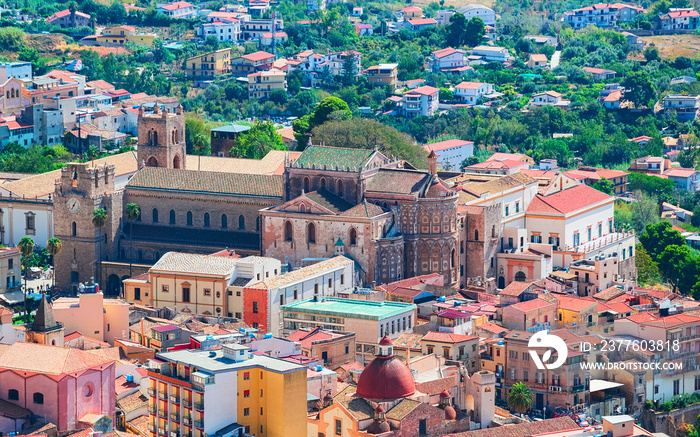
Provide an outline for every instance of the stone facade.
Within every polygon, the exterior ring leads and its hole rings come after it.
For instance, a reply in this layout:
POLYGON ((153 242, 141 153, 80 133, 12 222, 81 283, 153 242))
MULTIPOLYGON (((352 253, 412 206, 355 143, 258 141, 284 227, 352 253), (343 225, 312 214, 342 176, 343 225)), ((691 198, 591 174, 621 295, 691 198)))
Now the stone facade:
POLYGON ((146 165, 152 167, 162 167, 180 169, 186 168, 185 164, 186 154, 184 117, 182 113, 182 107, 178 106, 173 114, 164 109, 162 111, 157 103, 152 114, 145 114, 143 105, 139 108, 138 127, 138 160, 140 165, 146 165))
POLYGON ((502 233, 501 218, 502 205, 499 203, 488 206, 467 205, 460 208, 461 234, 460 254, 461 264, 461 286, 465 287, 469 279, 484 281, 488 278, 496 278, 497 268, 496 256, 498 252, 502 233))
POLYGON ((97 279, 97 271, 99 264, 95 260, 113 258, 114 241, 117 237, 122 213, 122 192, 115 193, 114 185, 115 169, 112 164, 93 168, 90 163, 72 163, 62 169, 60 180, 57 182, 54 198, 54 212, 55 216, 54 235, 64 243, 61 252, 55 257, 56 285, 62 289, 77 292, 79 284, 89 282, 93 277, 97 279), (92 224, 93 212, 98 209, 106 209, 107 221, 103 228, 97 228, 92 224))

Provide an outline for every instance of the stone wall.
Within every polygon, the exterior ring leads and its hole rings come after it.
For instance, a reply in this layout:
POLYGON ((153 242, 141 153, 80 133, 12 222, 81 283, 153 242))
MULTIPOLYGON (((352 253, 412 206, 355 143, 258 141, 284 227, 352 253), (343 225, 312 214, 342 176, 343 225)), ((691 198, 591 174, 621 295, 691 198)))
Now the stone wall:
POLYGON ((700 412, 700 404, 696 404, 682 409, 674 410, 670 412, 656 412, 645 408, 642 412, 642 419, 641 421, 642 427, 653 433, 664 433, 671 437, 681 437, 684 435, 678 431, 680 427, 686 423, 695 423, 700 412))

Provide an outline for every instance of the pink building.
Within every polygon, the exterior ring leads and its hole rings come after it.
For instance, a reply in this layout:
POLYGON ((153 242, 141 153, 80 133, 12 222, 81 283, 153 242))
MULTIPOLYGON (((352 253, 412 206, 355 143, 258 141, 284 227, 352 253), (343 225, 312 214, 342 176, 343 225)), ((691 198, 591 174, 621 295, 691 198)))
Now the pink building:
MULTIPOLYGON (((39 344, 18 342, 11 345, 0 345, 0 405, 8 406, 10 404, 30 411, 42 421, 51 422, 57 425, 59 432, 81 429, 97 426, 111 430, 115 413, 115 368, 114 359, 103 350, 95 351, 85 351, 39 344)), ((23 419, 12 421, 0 416, 0 432, 5 433, 20 431, 31 424, 23 419)))
POLYGON ((534 327, 535 329, 550 324, 555 324, 557 313, 557 307, 556 302, 550 302, 540 298, 535 299, 511 305, 503 308, 502 317, 503 326, 508 329, 513 330, 527 330, 534 327))

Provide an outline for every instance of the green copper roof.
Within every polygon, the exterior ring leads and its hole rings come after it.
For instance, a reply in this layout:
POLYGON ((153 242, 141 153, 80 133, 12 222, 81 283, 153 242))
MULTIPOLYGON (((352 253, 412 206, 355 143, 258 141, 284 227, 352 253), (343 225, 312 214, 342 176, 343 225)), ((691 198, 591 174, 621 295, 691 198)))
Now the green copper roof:
POLYGON ((386 301, 380 302, 326 297, 319 301, 315 301, 314 298, 295 302, 282 306, 282 311, 309 314, 372 320, 380 320, 404 314, 410 311, 414 311, 417 307, 413 304, 386 301))
POLYGON ((301 155, 295 162, 295 166, 304 168, 329 169, 337 169, 347 171, 360 171, 363 166, 367 163, 373 154, 374 150, 354 148, 344 148, 321 146, 308 146, 301 155))
POLYGON ((335 245, 336 247, 340 246, 344 246, 344 244, 341 238, 338 238, 338 239, 335 245))

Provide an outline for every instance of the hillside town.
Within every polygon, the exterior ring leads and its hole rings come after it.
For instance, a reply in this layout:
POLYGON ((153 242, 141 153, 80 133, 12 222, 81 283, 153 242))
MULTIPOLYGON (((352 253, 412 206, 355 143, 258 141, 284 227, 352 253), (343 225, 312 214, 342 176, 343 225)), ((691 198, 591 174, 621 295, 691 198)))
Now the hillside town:
POLYGON ((348 0, 135 1, 25 2, 0 6, 0 436, 85 437, 698 437, 700 422, 700 4, 695 0, 648 0, 633 4, 561 0, 453 2, 348 0))

